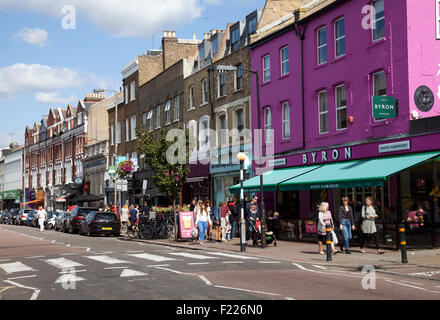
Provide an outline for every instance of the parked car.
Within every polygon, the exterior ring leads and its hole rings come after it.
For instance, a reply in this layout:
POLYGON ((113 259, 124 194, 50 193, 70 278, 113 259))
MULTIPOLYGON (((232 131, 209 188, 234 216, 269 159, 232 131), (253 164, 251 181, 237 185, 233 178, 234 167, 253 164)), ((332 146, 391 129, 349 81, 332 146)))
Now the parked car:
POLYGON ((65 220, 69 215, 71 213, 67 212, 59 212, 55 220, 55 228, 54 226, 55 231, 64 231, 64 222, 65 220))
POLYGON ((17 220, 17 216, 18 216, 20 210, 16 208, 14 208, 10 210, 10 215, 8 220, 8 224, 16 224, 17 220))
POLYGON ((99 211, 99 209, 95 208, 79 207, 75 207, 70 211, 70 215, 65 219, 64 223, 64 227, 63 231, 67 233, 67 231, 72 234, 77 232, 79 230, 79 226, 82 220, 86 217, 89 212, 94 211, 99 211))
POLYGON ((21 225, 28 225, 28 221, 27 217, 29 213, 36 213, 37 211, 33 209, 21 209, 19 213, 16 218, 16 224, 21 225))
POLYGON ((120 233, 120 224, 118 219, 115 213, 106 212, 90 211, 84 219, 82 219, 79 225, 79 229, 78 233, 81 235, 86 233, 89 237, 94 234, 105 234, 106 236, 113 235, 119 237, 120 233))
POLYGON ((5 224, 7 224, 9 219, 10 214, 9 212, 1 211, 0 214, 0 223, 5 224))

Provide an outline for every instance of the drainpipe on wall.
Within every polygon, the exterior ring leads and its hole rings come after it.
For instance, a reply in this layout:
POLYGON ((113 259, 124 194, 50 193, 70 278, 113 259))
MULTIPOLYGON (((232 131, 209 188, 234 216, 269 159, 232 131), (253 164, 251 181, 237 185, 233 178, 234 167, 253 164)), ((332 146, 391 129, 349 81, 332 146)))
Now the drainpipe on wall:
MULTIPOLYGON (((211 118, 210 122, 209 129, 213 128, 214 123, 215 119, 214 108, 214 101, 213 96, 215 91, 210 89, 214 87, 215 75, 215 69, 213 65, 211 64, 208 68, 208 76, 209 98, 209 102, 211 106, 211 118), (211 79, 211 71, 212 73, 212 82, 211 79)), ((215 199, 214 188, 214 181, 213 177, 210 181, 209 186, 210 184, 209 198, 212 199, 212 204, 216 203, 217 199, 215 199)), ((210 148, 211 150, 212 141, 211 136, 209 140, 210 142, 210 148)), ((210 149, 210 156, 212 155, 210 149)))
POLYGON ((304 12, 305 10, 300 8, 295 10, 294 13, 295 17, 295 21, 292 27, 295 33, 299 38, 301 42, 301 88, 302 94, 301 92, 302 98, 302 145, 301 149, 305 149, 305 98, 304 75, 304 45, 305 33, 307 28, 307 24, 300 24, 300 18, 301 12, 304 12))

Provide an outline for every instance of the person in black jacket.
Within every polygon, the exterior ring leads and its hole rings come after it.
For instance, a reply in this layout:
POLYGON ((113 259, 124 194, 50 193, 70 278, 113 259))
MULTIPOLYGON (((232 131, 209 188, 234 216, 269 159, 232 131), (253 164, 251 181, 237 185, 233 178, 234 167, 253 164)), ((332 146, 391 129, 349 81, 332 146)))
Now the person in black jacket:
POLYGON ((251 235, 254 236, 254 233, 253 228, 251 224, 255 225, 256 221, 260 219, 260 212, 259 208, 257 204, 258 198, 258 196, 254 196, 249 204, 246 206, 245 217, 248 223, 248 231, 246 237, 247 242, 250 239, 251 235))
POLYGON ((240 216, 239 208, 238 208, 236 204, 236 200, 233 200, 233 201, 229 203, 229 206, 231 214, 229 217, 229 221, 231 225, 231 239, 235 237, 236 236, 236 232, 238 228, 238 223, 240 216))

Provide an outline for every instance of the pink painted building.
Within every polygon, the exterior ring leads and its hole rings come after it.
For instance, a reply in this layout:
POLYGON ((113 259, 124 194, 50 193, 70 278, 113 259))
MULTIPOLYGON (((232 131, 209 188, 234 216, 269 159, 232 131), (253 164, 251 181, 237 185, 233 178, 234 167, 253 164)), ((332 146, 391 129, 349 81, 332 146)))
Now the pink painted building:
MULTIPOLYGON (((252 68, 260 73, 261 107, 261 124, 264 131, 264 145, 273 143, 275 152, 273 160, 274 171, 286 169, 284 177, 278 179, 274 185, 265 189, 265 211, 278 210, 286 223, 297 226, 295 238, 301 228, 302 234, 314 232, 309 217, 317 202, 329 201, 332 212, 338 211, 341 197, 347 195, 352 200, 355 211, 359 211, 367 196, 373 196, 380 218, 377 223, 382 243, 394 246, 398 243, 397 225, 418 205, 424 205, 430 222, 414 234, 413 244, 440 245, 438 203, 430 192, 439 184, 440 162, 435 160, 440 154, 440 38, 437 32, 440 28, 438 1, 384 0, 317 0, 313 1, 297 1, 299 7, 290 14, 270 23, 262 19, 250 45, 252 68), (400 164, 382 175, 380 181, 373 182, 372 175, 361 170, 343 171, 351 175, 350 179, 338 180, 340 171, 330 172, 338 167, 330 165, 345 163, 354 167, 368 165, 377 160, 386 161, 377 163, 400 164), (318 166, 324 181, 310 179, 311 171, 296 177, 293 168, 318 166), (414 163, 408 159, 420 159, 414 163)), ((254 86, 252 98, 252 122, 254 130, 258 127, 257 98, 254 86)), ((249 190, 253 181, 248 181, 249 190)))

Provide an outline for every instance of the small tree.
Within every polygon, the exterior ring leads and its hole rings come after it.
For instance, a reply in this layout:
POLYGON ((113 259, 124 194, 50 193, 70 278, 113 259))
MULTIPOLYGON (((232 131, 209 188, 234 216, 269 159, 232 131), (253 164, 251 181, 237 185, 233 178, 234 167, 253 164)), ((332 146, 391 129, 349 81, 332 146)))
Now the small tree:
MULTIPOLYGON (((176 213, 176 202, 185 182, 190 170, 189 167, 189 151, 190 142, 189 131, 182 128, 169 131, 163 128, 156 134, 149 132, 143 127, 137 133, 138 148, 141 154, 143 154, 146 163, 153 172, 153 181, 156 186, 165 196, 169 200, 173 202, 174 213, 176 213)), ((176 219, 174 214, 176 233, 176 241, 177 239, 177 228, 176 219)))

